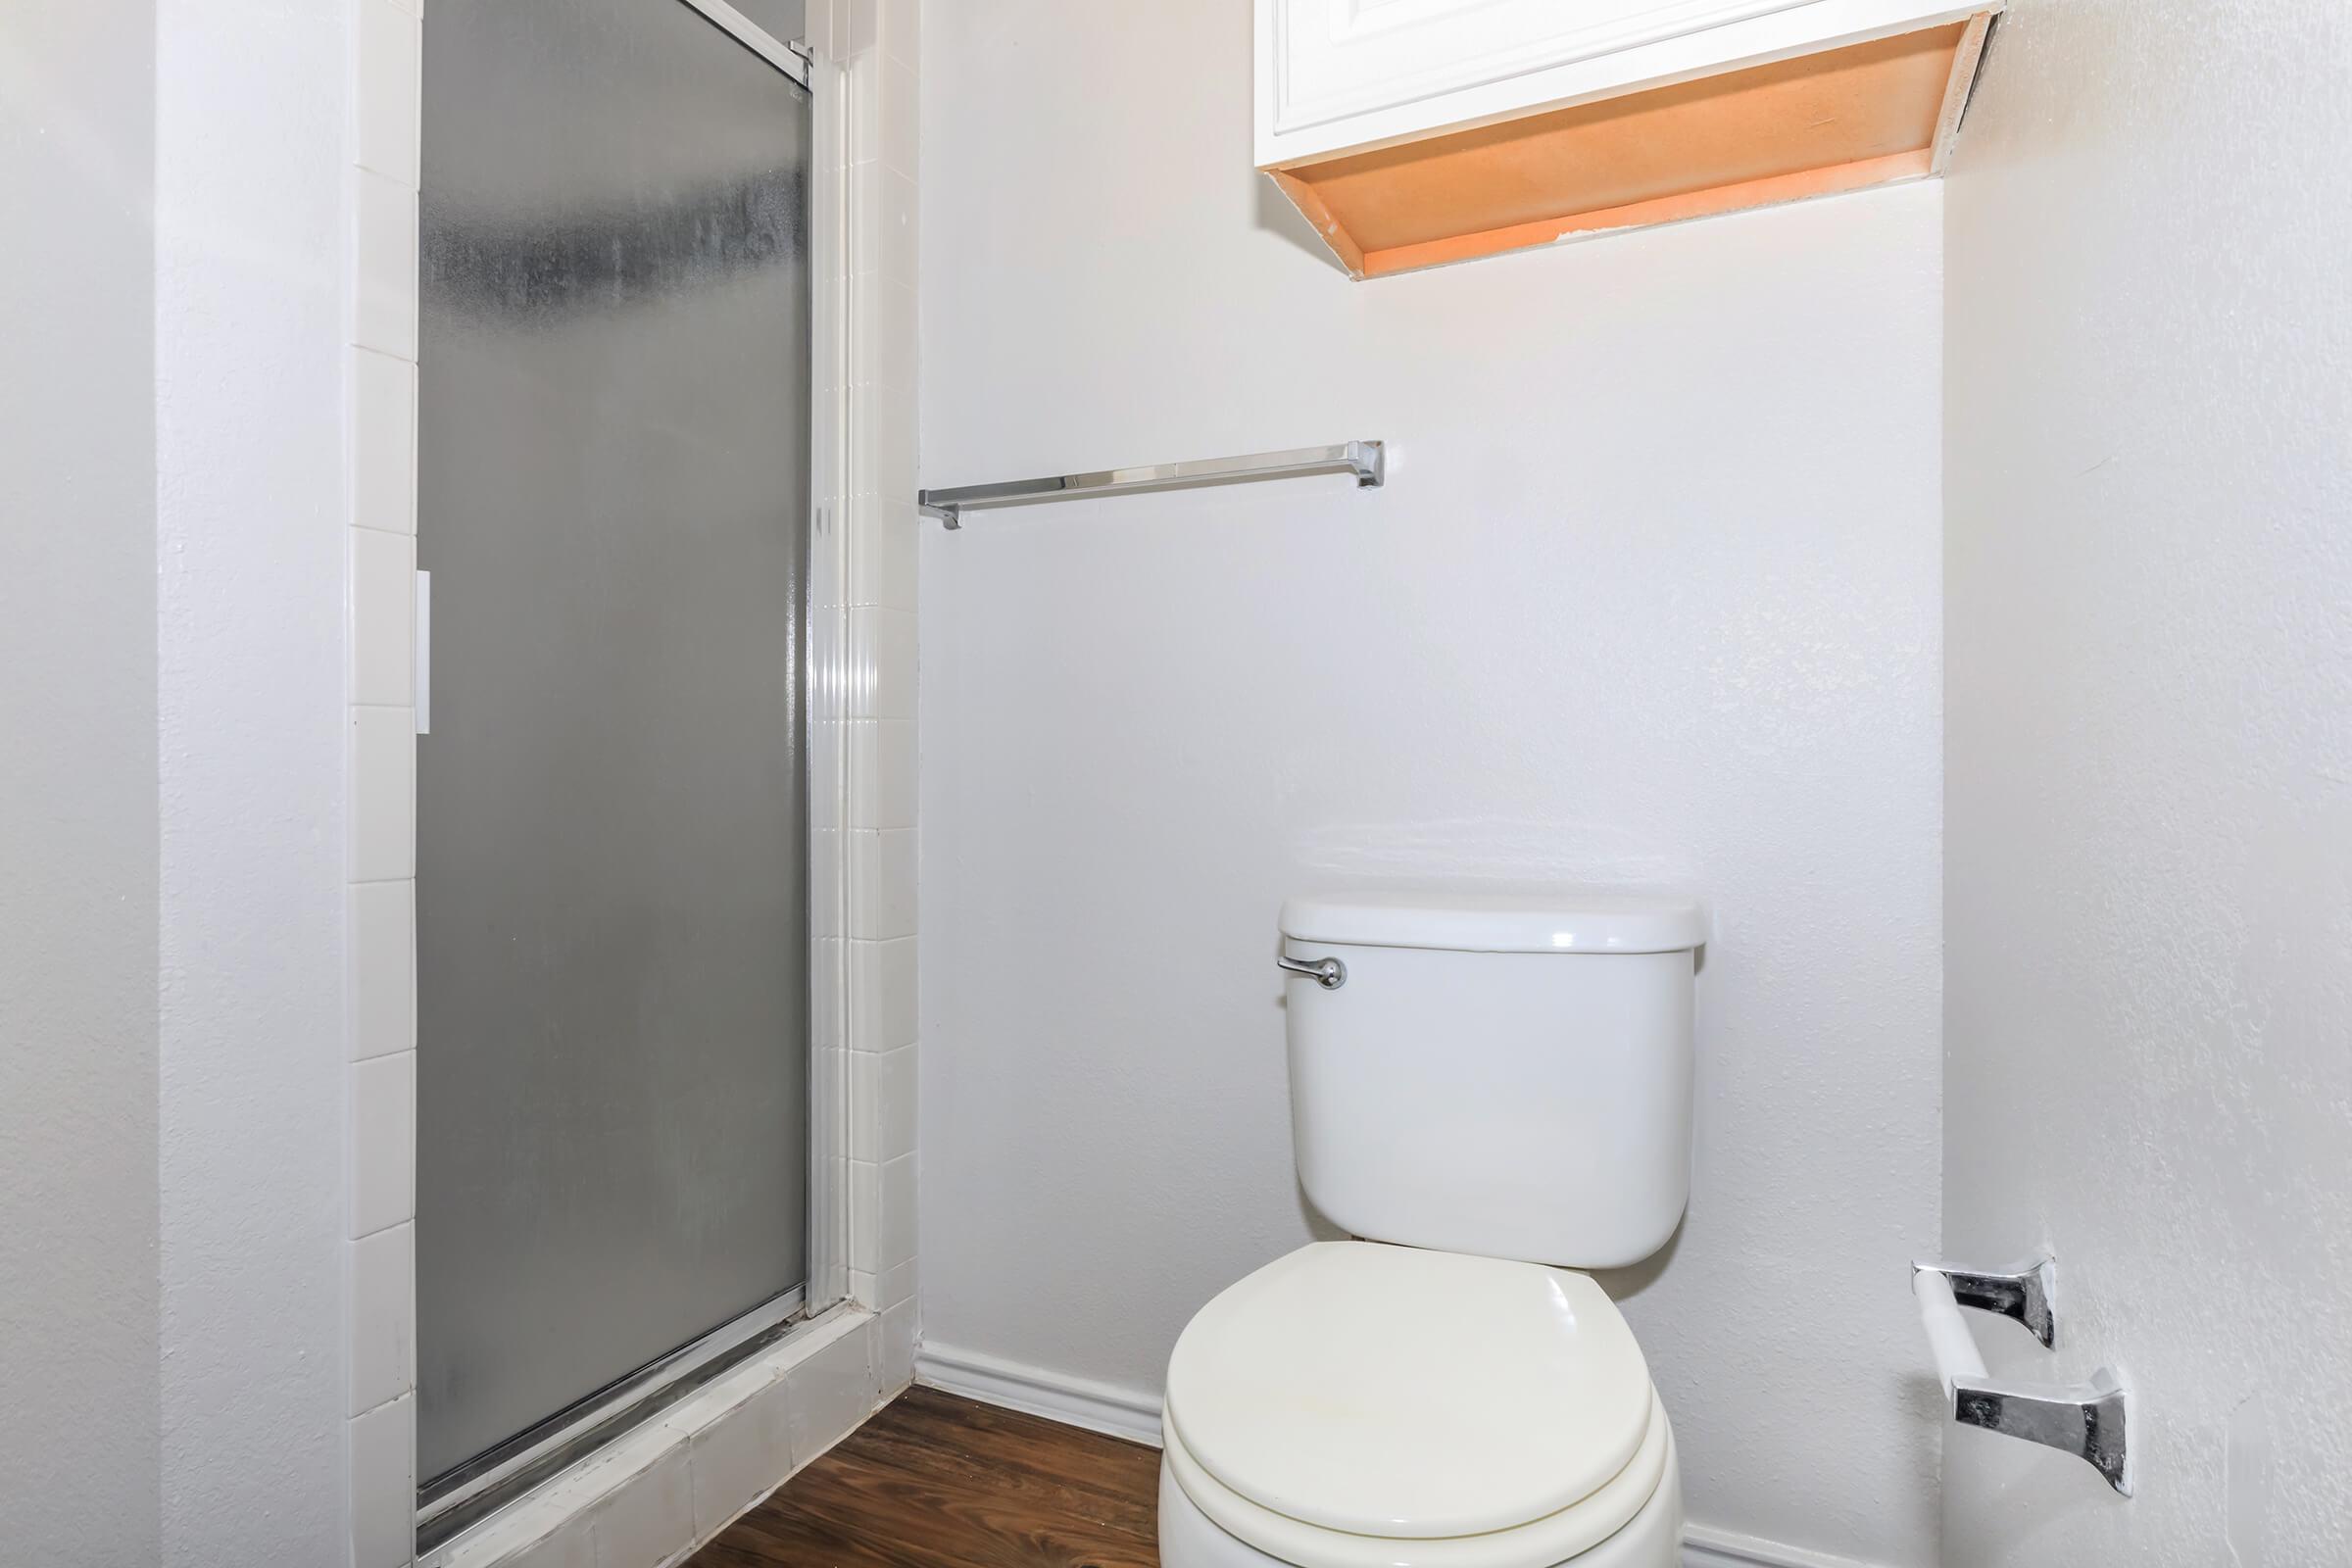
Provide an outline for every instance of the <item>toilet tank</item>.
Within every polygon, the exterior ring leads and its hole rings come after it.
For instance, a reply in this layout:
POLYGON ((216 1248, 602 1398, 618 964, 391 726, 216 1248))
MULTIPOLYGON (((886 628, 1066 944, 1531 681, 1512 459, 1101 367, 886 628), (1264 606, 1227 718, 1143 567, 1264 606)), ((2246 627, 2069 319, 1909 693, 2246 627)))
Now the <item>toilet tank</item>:
POLYGON ((1707 937, 1705 907, 1692 898, 1607 893, 1520 896, 1361 891, 1293 898, 1282 908, 1283 954, 1295 963, 1338 959, 1345 976, 1335 988, 1295 971, 1286 977, 1287 1035, 1297 1170, 1307 1199, 1331 1221, 1359 1238, 1585 1269, 1621 1266, 1649 1255, 1671 1236, 1687 1203, 1690 1148, 1694 953, 1707 937))

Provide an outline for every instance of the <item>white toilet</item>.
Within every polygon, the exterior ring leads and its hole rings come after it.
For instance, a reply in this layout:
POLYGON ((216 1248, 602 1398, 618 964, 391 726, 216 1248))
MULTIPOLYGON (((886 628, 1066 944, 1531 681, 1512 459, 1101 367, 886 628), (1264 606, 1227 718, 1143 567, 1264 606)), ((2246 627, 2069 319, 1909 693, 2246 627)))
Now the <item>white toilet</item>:
POLYGON ((1282 913, 1296 1164, 1305 1195, 1326 1218, 1362 1240, 1314 1244, 1275 1260, 1216 1296, 1185 1328, 1168 1364, 1158 1528, 1163 1568, 1672 1568, 1679 1558, 1683 1515, 1674 1440, 1640 1348, 1612 1301, 1582 1270, 1631 1264, 1671 1236, 1689 1196, 1693 953, 1706 938, 1705 910, 1689 898, 1595 895, 1553 898, 1354 893, 1290 900, 1282 913))

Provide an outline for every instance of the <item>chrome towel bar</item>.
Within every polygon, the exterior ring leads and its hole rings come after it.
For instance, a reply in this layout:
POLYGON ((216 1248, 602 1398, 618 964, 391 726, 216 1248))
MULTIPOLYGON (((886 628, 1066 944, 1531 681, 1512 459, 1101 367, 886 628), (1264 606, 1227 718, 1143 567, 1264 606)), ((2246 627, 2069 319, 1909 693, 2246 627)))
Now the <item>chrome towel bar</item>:
POLYGON ((2127 1442, 2130 1396, 2110 1369, 2101 1366, 2084 1385, 2046 1385, 1990 1379, 1960 1308, 1964 1302, 2019 1319, 2046 1345, 2054 1341, 2053 1298, 2054 1260, 2044 1254, 2026 1268, 2010 1275, 1991 1275, 1929 1263, 1914 1263, 1913 1287, 1938 1378, 1954 1421, 2059 1449, 2090 1463, 2117 1493, 2130 1497, 2133 1486, 2127 1442), (2016 1289, 1978 1289, 1984 1281, 1999 1281, 2016 1289))
POLYGON ((919 510, 953 529, 958 528, 965 509, 1227 483, 1329 472, 1352 472, 1359 488, 1380 488, 1385 478, 1384 442, 1360 439, 1330 446, 1295 449, 1236 457, 1136 466, 925 491, 918 495, 919 510))

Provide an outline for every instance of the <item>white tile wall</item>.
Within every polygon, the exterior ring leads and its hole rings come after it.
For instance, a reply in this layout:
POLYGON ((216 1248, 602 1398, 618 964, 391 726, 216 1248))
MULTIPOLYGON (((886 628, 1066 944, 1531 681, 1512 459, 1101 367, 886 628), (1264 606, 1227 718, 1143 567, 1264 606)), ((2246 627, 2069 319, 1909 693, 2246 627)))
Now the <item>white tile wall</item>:
POLYGON ((858 1330, 843 1334, 820 1347, 785 1374, 791 1448, 796 1462, 804 1464, 818 1456, 858 1425, 890 1391, 877 1391, 870 1357, 872 1317, 859 1317, 858 1330))
POLYGON ((873 1260, 876 1272, 882 1272, 912 1262, 916 1254, 917 1233, 917 1157, 912 1152, 888 1160, 881 1167, 881 1220, 878 1230, 878 1249, 873 1260))
POLYGON ((362 1060, 350 1068, 351 1100, 350 1219, 354 1242, 415 1217, 416 1122, 416 1052, 406 1051, 362 1060))
MULTIPOLYGON (((837 36, 841 58, 847 61, 878 50, 882 9, 881 0, 832 0, 840 30, 837 36)), ((808 9, 812 14, 821 0, 813 0, 808 9)))
POLYGON ((916 1294, 916 1261, 910 1260, 879 1274, 859 1273, 852 1275, 858 1286, 854 1294, 861 1301, 870 1299, 878 1303, 878 1310, 885 1310, 914 1300, 916 1294))
POLYGON ((381 173, 397 185, 413 191, 418 187, 420 22, 416 13, 385 0, 360 5, 357 24, 355 160, 359 167, 381 173))
POLYGON ((708 1540, 743 1510, 774 1489, 795 1468, 787 1382, 781 1378, 764 1379, 726 1408, 698 1415, 684 1428, 691 1446, 694 1535, 697 1540, 708 1540))
POLYGON ((886 942, 914 936, 916 913, 915 830, 906 829, 854 830, 849 833, 851 897, 851 938, 886 942))
POLYGON ((857 717, 913 719, 917 661, 915 615, 906 610, 878 605, 859 605, 850 609, 852 710, 857 717))
POLYGON ((916 540, 922 523, 912 504, 916 491, 915 401, 919 371, 917 180, 919 170, 918 0, 852 0, 833 14, 848 71, 850 94, 851 506, 848 815, 842 848, 849 883, 850 1270, 855 1298, 882 1312, 873 1347, 873 1374, 888 1388, 909 1380, 916 1333, 915 1151, 916 941, 919 919, 916 884, 916 540))
POLYGON ((910 1045, 889 1053, 852 1053, 850 1056, 850 1086, 853 1120, 852 1145, 854 1155, 867 1152, 880 1160, 900 1156, 916 1149, 915 1048, 910 1045))
POLYGON ((917 283, 918 217, 915 180, 896 168, 877 162, 854 167, 856 220, 852 231, 852 266, 854 270, 911 285, 917 283))
POLYGON ((915 1253, 916 1156, 910 1153, 878 1162, 853 1157, 850 1169, 853 1221, 850 1264, 853 1270, 877 1275, 913 1260, 915 1253))
POLYGON ((357 1568, 398 1568, 412 1559, 415 1495, 415 1307, 416 1031, 414 952, 416 441, 420 23, 417 5, 397 0, 347 0, 351 22, 354 117, 350 131, 352 242, 347 415, 350 840, 346 919, 346 1088, 349 1160, 346 1288, 348 1331, 350 1561, 357 1568))
POLYGON ((878 48, 890 58, 912 68, 918 56, 919 0, 851 0, 848 10, 846 55, 853 56, 878 48))
POLYGON ((354 1479, 367 1478, 368 1486, 355 1487, 351 1494, 352 1568, 399 1568, 412 1560, 414 1505, 415 1399, 413 1393, 381 1404, 351 1419, 347 1446, 354 1479))
POLYGON ((356 705, 407 709, 415 702, 416 545, 414 535, 357 526, 350 528, 350 700, 356 705))
POLYGON ((369 350, 354 350, 353 384, 352 521, 363 528, 405 534, 416 532, 416 409, 417 374, 415 364, 369 350))
MULTIPOLYGON (((810 42, 845 65, 848 92, 847 351, 827 390, 849 409, 848 465, 833 512, 847 523, 842 706, 810 741, 815 776, 846 781, 843 811, 820 792, 812 809, 811 879, 845 896, 816 898, 818 1037, 848 1044, 815 1078, 844 1084, 851 1147, 843 1152, 852 1293, 858 1303, 782 1347, 766 1385, 750 1369, 592 1463, 500 1532, 437 1553, 436 1564, 585 1568, 657 1568, 831 1445, 910 1380, 917 1322, 914 1212, 915 881, 915 414, 917 328, 918 0, 808 0, 810 42), (844 943, 841 987, 823 954, 844 943)), ((410 1561, 414 1493, 415 889, 414 574, 416 515, 419 0, 345 0, 354 7, 350 420, 351 813, 347 1054, 352 1152, 349 1278, 352 1559, 357 1568, 395 1568, 410 1561)))
POLYGON ((851 827, 870 829, 911 829, 916 823, 916 741, 914 724, 905 719, 855 720, 851 725, 851 827))
MULTIPOLYGON (((351 707, 352 747, 350 759, 351 819, 350 872, 354 881, 413 880, 415 848, 415 716, 413 707, 356 706, 351 707)), ((355 655, 355 664, 368 656, 355 655)))
POLYGON ((915 606, 917 530, 921 524, 912 502, 873 496, 861 509, 854 524, 850 592, 852 605, 911 612, 915 606))
POLYGON ((549 1535, 501 1559, 502 1568, 596 1568, 596 1546, 593 1522, 584 1515, 558 1523, 549 1535))
POLYGON ((918 1018, 915 991, 917 939, 907 938, 890 941, 862 941, 852 944, 852 1050, 888 1051, 913 1044, 917 1040, 918 1018))
POLYGON ((351 1059, 356 1061, 413 1049, 416 1042, 415 967, 414 962, 415 890, 413 881, 357 883, 349 890, 346 935, 349 969, 346 992, 348 1008, 347 1037, 351 1059))
POLYGON ((359 1416, 399 1397, 415 1386, 414 1326, 415 1250, 413 1223, 400 1223, 375 1232, 353 1244, 349 1250, 350 1273, 348 1288, 353 1306, 353 1333, 349 1370, 350 1415, 359 1416))
MULTIPOLYGON (((356 170, 354 179, 356 287, 354 344, 401 359, 416 360, 417 327, 417 196, 416 187, 369 170, 356 170)), ((365 4, 388 6, 391 0, 361 0, 365 4)))
POLYGON ((916 1299, 908 1298, 883 1311, 875 1323, 873 1347, 874 1372, 878 1384, 893 1388, 904 1387, 913 1379, 918 1347, 919 1309, 916 1299))
POLYGON ((690 1443, 671 1443, 643 1471, 598 1505, 590 1515, 597 1568, 654 1568, 670 1560, 695 1538, 690 1443))
POLYGON ((853 369, 858 385, 876 387, 890 393, 912 388, 917 355, 914 292, 910 285, 875 272, 867 275, 879 304, 868 323, 870 329, 858 336, 853 369))
MULTIPOLYGON (((812 890, 831 890, 841 886, 845 866, 842 829, 835 827, 812 827, 809 851, 809 877, 812 890)), ((838 939, 846 935, 843 923, 843 912, 833 899, 819 895, 812 898, 810 910, 811 936, 821 941, 838 939)))

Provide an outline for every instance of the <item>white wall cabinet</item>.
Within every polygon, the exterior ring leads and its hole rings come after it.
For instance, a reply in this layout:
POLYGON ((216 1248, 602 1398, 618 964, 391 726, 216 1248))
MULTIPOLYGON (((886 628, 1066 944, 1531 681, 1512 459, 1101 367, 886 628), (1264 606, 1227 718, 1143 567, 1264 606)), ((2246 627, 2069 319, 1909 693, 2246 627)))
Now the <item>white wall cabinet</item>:
POLYGON ((1938 172, 1999 0, 1256 0, 1255 154, 1356 276, 1374 275, 1578 236, 1938 172))

